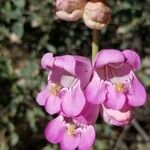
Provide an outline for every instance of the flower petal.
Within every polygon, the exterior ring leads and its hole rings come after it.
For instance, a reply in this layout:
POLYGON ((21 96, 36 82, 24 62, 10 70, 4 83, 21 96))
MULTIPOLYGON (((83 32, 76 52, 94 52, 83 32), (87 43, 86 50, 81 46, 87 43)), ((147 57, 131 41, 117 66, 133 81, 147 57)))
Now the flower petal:
POLYGON ((59 112, 60 110, 61 100, 58 96, 50 95, 48 99, 46 101, 45 108, 48 113, 52 115, 59 112))
POLYGON ((59 85, 61 84, 61 79, 63 75, 69 76, 70 74, 62 68, 60 68, 56 66, 55 66, 51 69, 53 70, 49 73, 48 77, 48 81, 52 82, 59 85))
POLYGON ((139 55, 134 51, 132 50, 125 50, 122 52, 126 59, 126 62, 131 65, 134 70, 135 70, 139 69, 140 65, 141 64, 139 55))
POLYGON ((63 125, 64 118, 61 116, 59 116, 55 119, 54 119, 48 123, 44 131, 45 138, 51 143, 56 144, 60 142, 61 142, 63 134, 64 134, 65 130, 64 126, 63 125))
POLYGON ((67 55, 63 56, 55 57, 55 59, 56 59, 54 63, 57 67, 61 68, 70 73, 73 75, 75 74, 75 70, 76 62, 74 57, 70 55, 67 55))
POLYGON ((80 114, 84 107, 85 103, 85 98, 82 90, 81 89, 80 82, 79 80, 73 88, 65 89, 64 93, 65 92, 64 96, 62 96, 62 108, 63 112, 69 116, 76 116, 80 114))
POLYGON ((38 93, 36 99, 37 103, 41 106, 44 106, 47 98, 48 98, 49 94, 48 87, 46 87, 46 88, 42 90, 42 91, 38 93))
POLYGON ((108 88, 107 99, 104 103, 104 105, 108 107, 108 108, 112 108, 113 109, 118 110, 122 109, 125 104, 126 100, 126 95, 125 97, 124 93, 115 91, 115 87, 114 89, 113 85, 110 84, 107 88, 108 88))
POLYGON ((51 70, 49 69, 53 66, 54 60, 54 58, 52 53, 47 53, 42 57, 41 62, 42 69, 43 68, 47 70, 51 70))
POLYGON ((94 142, 95 138, 95 132, 94 127, 90 125, 91 126, 87 126, 86 130, 85 130, 81 133, 81 137, 80 142, 78 148, 80 150, 90 150, 94 142))
POLYGON ((92 73, 92 68, 90 60, 88 58, 79 56, 75 56, 76 61, 76 65, 75 72, 76 76, 81 82, 81 87, 82 87, 84 88, 88 83, 91 77, 92 73))
POLYGON ((126 82, 124 81, 129 80, 131 71, 132 71, 132 69, 130 65, 126 63, 122 63, 120 67, 116 68, 118 67, 114 68, 115 66, 112 65, 109 69, 108 67, 109 71, 109 72, 108 76, 111 82, 113 83, 126 82))
POLYGON ((132 90, 131 88, 132 92, 131 90, 130 94, 127 95, 128 101, 129 99, 129 104, 132 106, 136 107, 144 105, 146 101, 147 96, 146 93, 144 86, 140 83, 135 75, 134 74, 133 82, 132 80, 131 86, 132 90))
POLYGON ((94 66, 95 68, 102 67, 105 65, 113 63, 123 63, 125 60, 125 58, 121 51, 113 49, 106 49, 102 50, 98 53, 96 57, 94 66))
POLYGON ((91 125, 95 123, 99 114, 99 105, 88 103, 90 102, 86 102, 86 104, 83 110, 80 115, 74 118, 76 120, 81 123, 88 125, 91 125))
POLYGON ((93 74, 93 77, 91 81, 87 86, 85 91, 87 100, 91 103, 95 104, 99 104, 103 102, 104 102, 104 101, 106 98, 107 88, 106 90, 106 85, 103 83, 102 82, 99 77, 97 73, 95 71, 93 74))
POLYGON ((60 144, 61 150, 75 150, 77 147, 79 143, 80 138, 79 134, 71 135, 70 135, 67 133, 66 132, 63 136, 62 140, 60 144))

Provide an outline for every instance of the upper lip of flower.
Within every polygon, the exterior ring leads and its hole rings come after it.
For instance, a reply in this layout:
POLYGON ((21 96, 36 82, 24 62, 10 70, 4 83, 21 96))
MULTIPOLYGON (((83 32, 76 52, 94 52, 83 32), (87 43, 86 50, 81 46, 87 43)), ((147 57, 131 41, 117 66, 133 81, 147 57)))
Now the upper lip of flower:
POLYGON ((117 74, 114 73, 116 72, 111 69, 120 69, 118 68, 123 67, 123 63, 122 63, 118 65, 117 66, 112 64, 107 64, 104 66, 103 66, 105 74, 105 77, 107 77, 103 79, 102 77, 101 80, 105 82, 105 83, 109 85, 110 84, 112 84, 114 87, 116 92, 121 92, 123 93, 128 91, 129 85, 129 83, 130 85, 133 78, 133 74, 132 71, 128 71, 130 72, 126 75, 121 77, 117 77, 117 74), (110 67, 112 68, 108 70, 108 67, 110 67))

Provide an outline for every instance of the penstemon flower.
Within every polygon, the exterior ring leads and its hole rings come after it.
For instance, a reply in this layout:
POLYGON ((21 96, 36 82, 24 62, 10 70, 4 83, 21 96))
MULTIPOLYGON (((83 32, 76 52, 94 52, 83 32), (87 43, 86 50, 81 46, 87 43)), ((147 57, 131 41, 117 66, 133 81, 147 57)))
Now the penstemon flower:
POLYGON ((41 66, 49 72, 48 79, 48 84, 45 89, 44 89, 39 93, 38 94, 36 99, 39 105, 44 106, 47 112, 52 115, 56 113, 64 113, 65 115, 72 116, 76 116, 80 114, 84 107, 86 102, 83 90, 88 83, 90 79, 92 71, 91 63, 90 62, 87 58, 78 56, 73 56, 67 55, 63 56, 55 57, 50 53, 46 53, 43 57, 41 61, 41 66))
POLYGON ((95 131, 93 126, 91 125, 85 125, 71 118, 66 118, 61 115, 49 122, 45 129, 44 134, 45 132, 45 138, 51 143, 56 144, 60 143, 61 150, 75 150, 77 147, 78 149, 79 150, 90 150, 94 142, 95 138, 95 131))
POLYGON ((95 57, 92 64, 89 59, 85 57, 67 55, 54 57, 52 53, 46 53, 41 60, 41 64, 44 69, 48 71, 48 79, 46 87, 42 91, 37 94, 36 100, 39 105, 44 106, 45 109, 50 115, 57 114, 57 118, 50 121, 47 125, 44 131, 45 137, 50 143, 56 144, 60 144, 60 150, 89 150, 91 149, 95 139, 95 134, 94 125, 99 115, 99 114, 107 124, 118 126, 124 126, 130 123, 133 117, 135 107, 144 105, 146 101, 146 94, 145 89, 136 76, 134 72, 140 67, 140 59, 137 53, 131 50, 127 50, 121 51, 113 49, 104 49, 98 53, 98 35, 97 31, 108 25, 111 19, 111 10, 107 5, 105 0, 56 0, 56 14, 58 18, 68 21, 76 21, 82 17, 86 26, 93 29, 92 58, 95 57))
POLYGON ((95 131, 93 125, 95 124, 100 112, 100 115, 107 124, 118 126, 124 126, 130 123, 133 117, 134 107, 142 106, 146 101, 146 94, 145 90, 143 86, 138 80, 134 72, 136 70, 140 67, 140 59, 137 53, 131 50, 126 50, 122 51, 111 49, 107 50, 103 50, 97 54, 91 65, 90 61, 84 57, 67 55, 54 57, 53 54, 49 53, 45 54, 42 59, 41 62, 42 67, 48 71, 48 83, 46 87, 40 92, 38 94, 36 99, 38 104, 45 107, 46 111, 51 115, 56 114, 60 115, 58 117, 49 122, 44 131, 45 137, 50 143, 57 144, 59 143, 61 150, 74 150, 78 148, 80 150, 90 150, 94 142, 95 138, 95 131))
POLYGON ((138 54, 131 50, 123 50, 125 51, 121 52, 118 50, 109 49, 107 50, 103 50, 97 54, 97 55, 93 63, 94 70, 93 77, 91 81, 88 85, 86 89, 86 96, 89 102, 96 104, 101 104, 103 103, 105 107, 117 110, 120 110, 124 108, 124 106, 132 107, 136 107, 144 105, 146 101, 146 94, 145 89, 141 83, 139 81, 134 73, 134 71, 138 69, 140 66, 140 59, 138 55, 138 54))

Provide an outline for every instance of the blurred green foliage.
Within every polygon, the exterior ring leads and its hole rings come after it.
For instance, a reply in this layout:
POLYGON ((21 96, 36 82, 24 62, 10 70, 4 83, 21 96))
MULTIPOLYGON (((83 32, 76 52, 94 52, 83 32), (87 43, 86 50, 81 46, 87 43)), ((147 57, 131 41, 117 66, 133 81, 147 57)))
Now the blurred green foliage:
MULTIPOLYGON (((70 23, 56 19, 54 5, 54 0, 0 0, 0 150, 6 150, 10 149, 23 150, 33 149, 40 150, 52 150, 57 149, 56 145, 47 144, 43 136, 43 129, 46 124, 51 118, 36 104, 35 99, 37 92, 46 84, 46 74, 40 67, 40 59, 45 52, 49 51, 58 55, 65 54, 77 54, 90 57, 91 51, 91 31, 80 21, 74 23, 70 23)), ((150 49, 149 45, 150 41, 149 35, 150 29, 149 5, 149 0, 142 1, 138 0, 133 1, 129 0, 113 0, 108 2, 112 9, 112 20, 109 26, 101 31, 101 48, 115 48, 117 49, 132 48, 137 50, 143 60, 142 69, 137 73, 147 88, 149 94, 150 84, 150 49)), ((97 141, 96 139, 94 150, 103 150, 112 149, 118 137, 121 132, 121 128, 117 128, 109 126, 103 123, 100 118, 96 126, 97 132, 97 141)), ((144 146, 143 140, 140 139, 138 133, 132 129, 132 133, 130 130, 130 138, 126 137, 125 140, 130 147, 129 149, 139 149, 144 146)), ((150 120, 148 117, 143 119, 142 115, 146 116, 150 115, 149 106, 148 104, 145 108, 137 112, 138 116, 137 118, 140 123, 142 123, 144 129, 150 134, 150 120)))

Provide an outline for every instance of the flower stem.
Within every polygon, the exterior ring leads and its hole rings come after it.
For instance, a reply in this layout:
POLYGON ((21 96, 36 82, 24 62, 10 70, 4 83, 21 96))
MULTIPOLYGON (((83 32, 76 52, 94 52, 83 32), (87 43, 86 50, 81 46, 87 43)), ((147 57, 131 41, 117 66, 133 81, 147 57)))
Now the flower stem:
POLYGON ((99 43, 100 31, 98 30, 93 30, 92 33, 92 60, 94 58, 99 50, 99 43))

